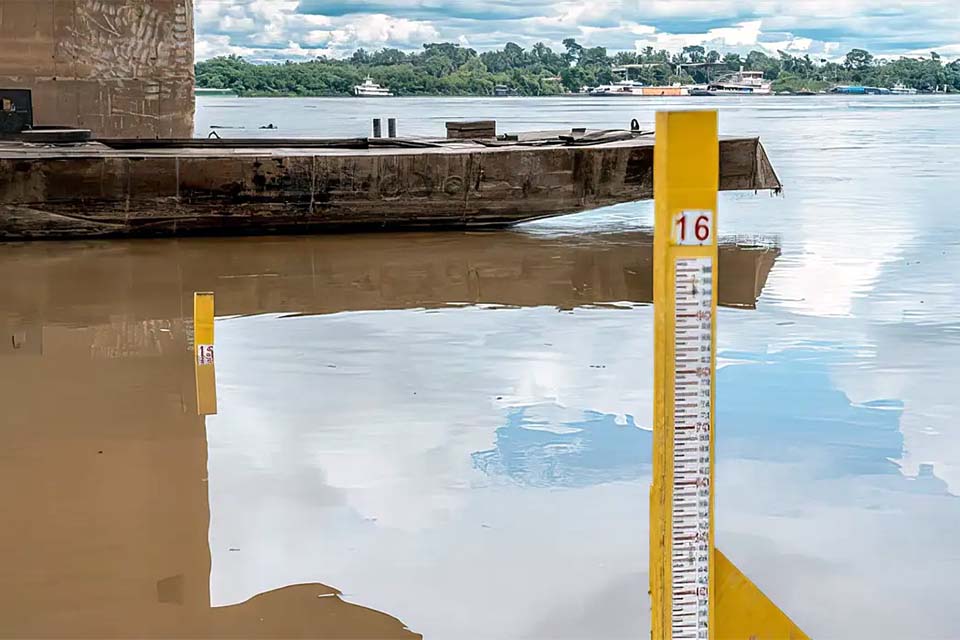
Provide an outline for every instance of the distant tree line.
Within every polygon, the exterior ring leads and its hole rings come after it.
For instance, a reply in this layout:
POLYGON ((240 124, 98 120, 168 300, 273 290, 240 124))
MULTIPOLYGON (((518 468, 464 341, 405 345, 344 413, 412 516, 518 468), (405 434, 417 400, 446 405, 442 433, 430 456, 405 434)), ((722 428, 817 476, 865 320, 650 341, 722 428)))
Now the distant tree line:
POLYGON ((518 95, 536 96, 561 94, 616 81, 612 68, 624 65, 641 65, 630 69, 630 78, 647 84, 702 83, 740 69, 760 71, 773 82, 775 91, 818 90, 841 83, 888 87, 899 84, 922 91, 949 90, 960 91, 960 59, 946 64, 936 52, 921 58, 880 59, 861 49, 852 49, 840 63, 780 52, 775 57, 756 50, 745 56, 734 53, 723 55, 695 44, 675 53, 648 47, 638 52, 620 52, 610 55, 604 47, 584 47, 571 37, 563 41, 564 51, 557 52, 540 42, 527 49, 509 42, 500 50, 480 52, 451 43, 426 43, 420 51, 409 53, 389 47, 378 51, 357 50, 351 57, 342 59, 319 57, 309 61, 274 64, 254 64, 235 56, 213 58, 196 64, 197 87, 229 89, 241 95, 346 96, 368 76, 398 95, 491 95, 498 84, 518 95))

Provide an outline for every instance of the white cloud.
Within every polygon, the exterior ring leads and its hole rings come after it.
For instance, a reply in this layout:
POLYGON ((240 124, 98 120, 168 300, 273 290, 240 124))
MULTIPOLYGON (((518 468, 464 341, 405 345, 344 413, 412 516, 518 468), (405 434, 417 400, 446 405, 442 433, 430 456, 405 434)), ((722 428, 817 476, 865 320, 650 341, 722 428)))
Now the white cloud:
POLYGON ((761 31, 761 20, 741 22, 733 27, 724 27, 711 29, 704 33, 676 33, 652 32, 649 37, 641 38, 636 41, 637 47, 652 46, 657 49, 677 50, 690 45, 702 45, 709 48, 728 49, 757 46, 761 31))
POLYGON ((201 60, 219 56, 236 55, 245 55, 248 50, 244 48, 232 45, 230 37, 225 35, 211 35, 206 37, 197 39, 195 51, 196 58, 201 60))
POLYGON ((379 48, 385 47, 419 48, 422 43, 440 39, 441 35, 430 22, 383 14, 341 17, 301 13, 299 0, 198 0, 196 6, 197 44, 197 59, 204 59, 219 55, 241 55, 253 60, 303 59, 324 55, 336 57, 348 55, 358 47, 379 48))
POLYGON ((417 47, 424 42, 432 41, 440 37, 439 32, 429 23, 401 18, 395 18, 382 14, 366 15, 364 20, 346 25, 342 28, 331 31, 330 49, 351 49, 360 46, 371 47, 400 44, 417 47))
POLYGON ((960 42, 956 43, 944 45, 933 48, 920 48, 909 51, 904 55, 913 56, 929 56, 931 51, 935 50, 939 54, 947 58, 960 58, 960 42))
POLYGON ((492 0, 482 5, 457 0, 196 0, 197 50, 199 59, 230 52, 256 60, 349 55, 354 49, 392 47, 413 50, 430 41, 464 42, 478 49, 499 48, 509 40, 527 47, 540 40, 557 49, 565 37, 576 37, 582 44, 624 51, 648 45, 673 50, 696 43, 722 52, 758 49, 773 53, 779 50, 804 55, 835 57, 854 47, 866 48, 878 55, 920 55, 936 49, 947 57, 960 56, 956 35, 960 30, 960 17, 953 0, 926 0, 907 5, 887 0, 811 0, 797 3, 774 0, 610 0, 547 2, 543 0, 492 0))

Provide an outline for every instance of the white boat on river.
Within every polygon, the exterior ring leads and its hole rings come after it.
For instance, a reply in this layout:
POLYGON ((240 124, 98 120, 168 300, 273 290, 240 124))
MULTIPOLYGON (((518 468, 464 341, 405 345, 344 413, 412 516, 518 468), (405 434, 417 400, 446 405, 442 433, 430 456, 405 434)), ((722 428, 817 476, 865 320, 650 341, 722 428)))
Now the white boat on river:
POLYGON ((740 71, 730 74, 714 82, 689 88, 690 95, 707 95, 711 96, 732 95, 770 95, 772 83, 764 79, 762 71, 744 71, 741 67, 740 71))
POLYGON ((363 84, 354 86, 354 95, 358 97, 392 97, 394 94, 384 87, 374 82, 370 76, 367 76, 363 84))

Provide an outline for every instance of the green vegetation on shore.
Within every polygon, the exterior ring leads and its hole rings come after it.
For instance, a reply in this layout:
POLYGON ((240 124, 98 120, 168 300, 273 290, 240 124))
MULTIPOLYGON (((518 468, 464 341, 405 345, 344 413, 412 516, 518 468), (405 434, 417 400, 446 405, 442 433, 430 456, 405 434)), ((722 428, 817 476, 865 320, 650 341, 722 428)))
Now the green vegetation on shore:
POLYGON ((631 69, 631 78, 648 84, 701 83, 739 69, 764 71, 764 76, 774 82, 774 91, 816 91, 839 84, 891 87, 899 84, 922 91, 943 90, 960 91, 960 59, 946 64, 936 52, 922 58, 880 59, 861 49, 852 49, 840 63, 781 53, 774 57, 755 50, 745 56, 707 51, 701 46, 689 46, 675 54, 649 47, 639 52, 619 52, 610 56, 604 47, 585 48, 571 38, 564 40, 565 51, 558 53, 540 42, 527 50, 508 42, 503 49, 480 53, 451 43, 425 44, 422 50, 411 54, 393 48, 372 52, 359 49, 349 59, 318 58, 310 61, 275 64, 254 64, 235 56, 213 58, 196 64, 197 87, 231 90, 241 95, 346 96, 368 76, 398 95, 432 95, 477 96, 492 95, 496 85, 504 85, 515 95, 556 95, 614 81, 613 66, 641 63, 646 67, 631 69), (702 63, 717 63, 713 66, 682 66, 702 63))

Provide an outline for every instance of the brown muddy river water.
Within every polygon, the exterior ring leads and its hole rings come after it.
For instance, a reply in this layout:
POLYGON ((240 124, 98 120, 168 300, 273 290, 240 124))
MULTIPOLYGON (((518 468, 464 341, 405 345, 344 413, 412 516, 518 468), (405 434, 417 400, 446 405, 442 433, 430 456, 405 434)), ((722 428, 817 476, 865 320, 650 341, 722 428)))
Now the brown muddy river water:
MULTIPOLYGON (((636 203, 498 232, 0 245, 0 567, 0 637, 645 638, 649 635, 647 544, 652 410, 651 204, 636 203), (193 292, 215 291, 218 414, 197 416, 192 351, 193 292)), ((960 626, 955 583, 960 571, 960 403, 960 206, 957 201, 960 100, 922 97, 719 99, 695 104, 721 107, 721 132, 761 135, 786 187, 785 195, 721 195, 717 393, 717 545, 814 638, 956 638, 960 626)), ((252 100, 201 98, 197 134, 214 124, 250 127, 275 122, 283 135, 361 135, 373 116, 400 116, 400 133, 439 133, 444 119, 490 115, 506 130, 570 124, 624 126, 632 116, 651 123, 653 109, 691 105, 687 100, 252 100)))

